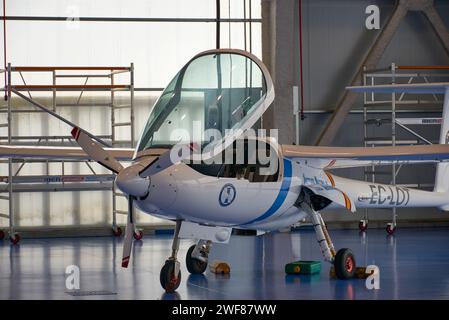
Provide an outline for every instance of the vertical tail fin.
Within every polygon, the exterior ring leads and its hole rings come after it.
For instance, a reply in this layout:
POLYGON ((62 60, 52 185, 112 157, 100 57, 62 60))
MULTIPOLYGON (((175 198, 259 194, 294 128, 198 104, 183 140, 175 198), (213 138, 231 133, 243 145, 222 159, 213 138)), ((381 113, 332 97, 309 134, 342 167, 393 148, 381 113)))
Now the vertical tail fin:
MULTIPOLYGON (((449 192, 449 163, 447 162, 437 164, 434 192, 449 192)), ((445 88, 445 93, 443 109, 443 116, 440 135, 439 144, 449 144, 449 86, 445 88)), ((449 203, 449 198, 447 202, 449 203)), ((447 210, 449 208, 449 204, 448 206, 447 210)))

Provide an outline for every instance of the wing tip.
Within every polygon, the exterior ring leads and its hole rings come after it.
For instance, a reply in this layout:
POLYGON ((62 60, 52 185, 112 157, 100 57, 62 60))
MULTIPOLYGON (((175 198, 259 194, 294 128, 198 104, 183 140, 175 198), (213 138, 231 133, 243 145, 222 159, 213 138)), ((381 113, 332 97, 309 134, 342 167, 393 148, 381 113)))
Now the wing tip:
POLYGON ((80 131, 79 127, 75 127, 77 126, 73 127, 72 131, 71 132, 72 136, 76 139, 74 140, 78 140, 80 132, 80 131))

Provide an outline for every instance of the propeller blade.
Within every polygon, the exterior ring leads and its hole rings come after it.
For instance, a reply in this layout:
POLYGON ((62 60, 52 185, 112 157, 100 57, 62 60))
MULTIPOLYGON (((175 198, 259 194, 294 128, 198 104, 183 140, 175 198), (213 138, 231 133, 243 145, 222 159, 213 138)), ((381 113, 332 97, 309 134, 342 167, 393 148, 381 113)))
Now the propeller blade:
POLYGON ((103 166, 112 171, 116 173, 120 172, 123 168, 119 161, 113 157, 101 147, 98 143, 94 141, 87 135, 77 127, 74 127, 71 133, 72 135, 83 150, 94 160, 103 166))
POLYGON ((129 263, 131 252, 133 240, 134 226, 133 203, 133 196, 129 196, 128 201, 128 216, 125 234, 123 249, 122 262, 122 266, 123 268, 127 268, 129 263))

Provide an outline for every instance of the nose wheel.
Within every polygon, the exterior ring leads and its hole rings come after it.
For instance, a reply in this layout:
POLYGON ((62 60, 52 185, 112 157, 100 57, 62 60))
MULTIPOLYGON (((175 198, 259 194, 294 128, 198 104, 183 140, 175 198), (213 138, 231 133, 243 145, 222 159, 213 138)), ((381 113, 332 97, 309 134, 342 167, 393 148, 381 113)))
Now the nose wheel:
POLYGON ((179 287, 181 280, 181 271, 179 267, 179 263, 180 262, 168 259, 165 263, 161 270, 160 275, 160 281, 161 285, 167 293, 172 293, 179 287))

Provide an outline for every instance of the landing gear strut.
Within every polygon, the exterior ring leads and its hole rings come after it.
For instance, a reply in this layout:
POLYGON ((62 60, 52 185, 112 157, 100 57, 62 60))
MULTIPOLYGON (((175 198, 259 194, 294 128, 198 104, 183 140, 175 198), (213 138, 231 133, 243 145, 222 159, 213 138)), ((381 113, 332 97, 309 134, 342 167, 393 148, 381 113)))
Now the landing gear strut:
POLYGON ((177 260, 177 255, 179 248, 179 232, 181 227, 182 221, 177 219, 176 224, 175 231, 172 246, 172 255, 166 260, 164 265, 161 270, 160 275, 160 280, 161 286, 165 289, 167 293, 171 293, 175 291, 179 286, 181 281, 181 277, 180 264, 177 260))
POLYGON ((190 247, 186 255, 186 264, 188 271, 192 274, 200 274, 204 273, 207 268, 208 262, 208 256, 211 244, 211 241, 199 240, 197 244, 190 247))
POLYGON ((324 259, 334 265, 336 276, 340 279, 347 279, 354 276, 356 269, 356 262, 353 253, 348 248, 340 249, 337 253, 335 250, 326 226, 319 212, 320 208, 316 204, 322 203, 316 197, 320 197, 308 190, 303 190, 296 204, 307 213, 311 219, 315 230, 317 241, 321 249, 324 259))

